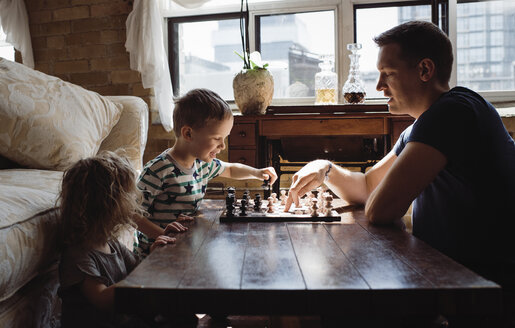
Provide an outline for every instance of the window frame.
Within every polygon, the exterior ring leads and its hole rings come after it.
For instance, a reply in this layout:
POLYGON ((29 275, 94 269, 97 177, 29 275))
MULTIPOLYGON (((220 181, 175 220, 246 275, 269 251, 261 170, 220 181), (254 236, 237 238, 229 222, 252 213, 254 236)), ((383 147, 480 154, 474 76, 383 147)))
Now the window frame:
MULTIPOLYGON (((256 51, 256 36, 259 31, 256 28, 256 17, 277 14, 287 14, 329 10, 335 10, 335 70, 338 75, 339 92, 343 86, 348 74, 347 70, 350 63, 347 55, 346 44, 355 42, 356 36, 356 28, 355 24, 356 8, 369 8, 391 6, 404 6, 416 4, 431 4, 433 8, 443 2, 447 2, 447 11, 442 14, 448 17, 442 20, 443 26, 447 31, 453 47, 454 59, 450 82, 450 87, 457 86, 457 3, 477 2, 477 0, 346 0, 319 0, 315 2, 308 0, 268 0, 249 4, 249 39, 250 51, 256 51)), ((198 8, 194 10, 177 7, 172 10, 163 11, 163 15, 167 21, 184 22, 198 21, 200 17, 223 17, 227 15, 235 15, 239 18, 240 5, 233 4, 216 7, 198 8)), ((503 91, 478 91, 481 95, 491 102, 502 102, 515 101, 515 90, 505 90, 503 91)), ((313 97, 306 98, 289 98, 273 99, 272 103, 276 105, 285 104, 308 104, 313 102, 313 97)), ((171 59, 174 50, 169 48, 169 60, 171 73, 176 70, 171 59)), ((432 9, 432 20, 435 21, 435 10, 432 9)), ((167 44, 171 44, 170 38, 165 36, 167 44)), ((438 10, 436 10, 436 21, 438 21, 438 10)), ((176 79, 172 73, 172 82, 176 79)), ((384 102, 381 98, 375 101, 384 102)), ((375 102, 369 98, 368 102, 375 102)))

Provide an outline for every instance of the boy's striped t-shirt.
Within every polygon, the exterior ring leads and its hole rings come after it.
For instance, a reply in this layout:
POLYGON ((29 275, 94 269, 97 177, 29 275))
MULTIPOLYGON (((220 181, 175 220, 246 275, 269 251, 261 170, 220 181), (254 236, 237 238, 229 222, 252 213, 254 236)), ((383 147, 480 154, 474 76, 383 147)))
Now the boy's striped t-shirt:
POLYGON ((164 228, 167 224, 176 220, 179 214, 191 215, 197 210, 205 194, 208 181, 222 173, 224 169, 223 162, 216 159, 209 163, 196 159, 194 163, 193 167, 185 169, 181 166, 168 154, 169 150, 167 150, 146 164, 138 180, 138 187, 143 193, 144 199, 142 204, 150 215, 150 220, 164 228))

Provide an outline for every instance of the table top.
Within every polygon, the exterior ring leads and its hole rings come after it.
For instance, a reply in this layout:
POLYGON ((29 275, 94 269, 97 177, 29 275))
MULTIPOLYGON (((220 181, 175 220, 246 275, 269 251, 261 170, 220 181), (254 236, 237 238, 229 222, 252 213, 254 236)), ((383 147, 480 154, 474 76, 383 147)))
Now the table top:
POLYGON ((118 311, 137 313, 160 311, 179 313, 284 314, 329 314, 333 312, 355 314, 430 314, 497 315, 501 310, 501 289, 497 284, 483 278, 432 248, 408 233, 393 227, 380 227, 369 224, 361 208, 342 213, 342 222, 323 223, 278 222, 274 223, 219 223, 219 217, 225 204, 223 200, 204 200, 195 221, 189 224, 189 231, 177 236, 177 243, 156 249, 124 280, 117 284, 115 291, 115 306, 118 311))

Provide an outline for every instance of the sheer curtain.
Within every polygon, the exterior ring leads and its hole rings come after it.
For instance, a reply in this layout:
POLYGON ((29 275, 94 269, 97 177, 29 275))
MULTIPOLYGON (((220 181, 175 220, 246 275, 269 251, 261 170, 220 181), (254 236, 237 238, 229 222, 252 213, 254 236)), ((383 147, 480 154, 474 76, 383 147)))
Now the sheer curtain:
MULTIPOLYGON (((171 81, 163 34, 164 23, 161 11, 162 7, 166 6, 166 2, 171 0, 135 0, 133 4, 133 9, 126 20, 127 38, 125 45, 126 49, 130 54, 130 65, 131 69, 141 72, 143 88, 154 88, 155 96, 162 125, 167 132, 171 131, 173 127, 172 115, 174 107, 171 81)), ((211 0, 172 0, 176 3, 187 8, 196 8, 211 0)))
POLYGON ((6 35, 6 41, 14 46, 14 48, 21 52, 23 64, 34 69, 34 62, 33 53, 27 15, 26 8, 23 0, 0 0, 0 23, 4 32, 6 35))

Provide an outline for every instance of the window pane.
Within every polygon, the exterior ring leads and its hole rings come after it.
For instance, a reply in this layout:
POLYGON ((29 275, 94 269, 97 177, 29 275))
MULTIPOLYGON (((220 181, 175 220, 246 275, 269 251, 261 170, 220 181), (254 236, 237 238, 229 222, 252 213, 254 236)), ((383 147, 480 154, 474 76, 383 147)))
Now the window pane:
POLYGON ((242 61, 234 52, 242 53, 239 19, 226 19, 222 20, 216 20, 186 23, 179 23, 179 33, 179 94, 182 95, 194 88, 208 88, 218 93, 222 98, 230 100, 234 99, 232 85, 233 78, 242 67, 242 61))
POLYGON ((376 90, 376 86, 379 75, 376 65, 378 52, 378 48, 373 41, 374 37, 387 30, 402 23, 413 20, 431 21, 431 9, 430 5, 421 5, 417 6, 412 6, 372 8, 360 8, 356 9, 356 42, 361 43, 362 45, 360 65, 361 71, 361 76, 365 84, 367 98, 376 98, 383 97, 383 93, 376 90))
POLYGON ((0 25, 0 57, 13 61, 15 60, 14 57, 15 59, 14 47, 10 44, 5 41, 6 37, 0 25))
POLYGON ((515 43, 513 43, 513 34, 515 30, 515 2, 511 0, 496 0, 492 1, 468 2, 458 1, 457 11, 458 41, 457 50, 458 84, 478 91, 505 90, 515 90, 515 43))
POLYGON ((274 78, 274 98, 305 97, 315 97, 314 88, 315 74, 320 71, 318 64, 320 55, 335 55, 334 11, 320 11, 316 12, 260 16, 260 47, 263 61, 269 63, 269 68, 274 78))

